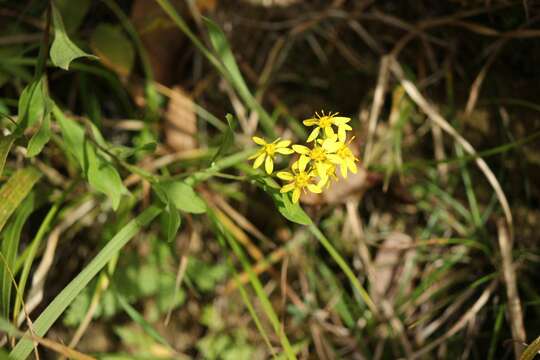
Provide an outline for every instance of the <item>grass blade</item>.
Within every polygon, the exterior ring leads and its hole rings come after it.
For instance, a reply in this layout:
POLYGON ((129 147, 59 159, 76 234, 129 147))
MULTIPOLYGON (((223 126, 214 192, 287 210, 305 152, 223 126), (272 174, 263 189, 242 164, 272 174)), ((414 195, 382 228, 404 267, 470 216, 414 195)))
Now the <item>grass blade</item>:
MULTIPOLYGON (((120 250, 125 245, 145 226, 149 224, 162 210, 152 205, 121 229, 80 273, 62 290, 40 315, 34 323, 34 331, 36 335, 43 336, 82 290, 83 290, 94 277, 120 250)), ((32 350, 32 342, 27 339, 23 339, 18 342, 16 346, 10 354, 13 359, 25 360, 32 350)))
POLYGON ((14 173, 7 182, 0 190, 0 199, 3 199, 0 203, 0 231, 1 231, 6 222, 22 201, 27 195, 41 176, 41 173, 36 169, 32 167, 27 167, 14 173))

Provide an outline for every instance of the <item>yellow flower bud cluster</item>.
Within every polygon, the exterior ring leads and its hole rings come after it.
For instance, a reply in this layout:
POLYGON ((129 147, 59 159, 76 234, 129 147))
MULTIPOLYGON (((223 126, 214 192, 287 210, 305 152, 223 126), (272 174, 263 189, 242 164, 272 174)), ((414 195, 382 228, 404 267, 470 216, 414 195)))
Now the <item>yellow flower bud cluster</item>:
POLYGON ((283 185, 280 191, 284 193, 292 191, 292 199, 294 203, 298 203, 301 193, 307 190, 314 193, 321 193, 324 186, 328 186, 332 180, 338 180, 336 171, 339 166, 342 178, 347 178, 348 171, 356 174, 357 170, 356 164, 357 160, 350 148, 352 138, 347 141, 347 132, 353 129, 347 124, 351 119, 347 117, 338 116, 338 113, 323 114, 316 113, 314 117, 303 121, 304 125, 310 127, 314 126, 306 141, 306 145, 292 144, 290 140, 283 140, 277 139, 270 143, 259 137, 252 137, 253 141, 262 147, 249 159, 254 159, 253 168, 258 168, 264 163, 265 171, 271 175, 274 169, 274 160, 277 154, 290 155, 295 153, 299 155, 291 165, 289 171, 278 171, 276 176, 287 183, 283 185))

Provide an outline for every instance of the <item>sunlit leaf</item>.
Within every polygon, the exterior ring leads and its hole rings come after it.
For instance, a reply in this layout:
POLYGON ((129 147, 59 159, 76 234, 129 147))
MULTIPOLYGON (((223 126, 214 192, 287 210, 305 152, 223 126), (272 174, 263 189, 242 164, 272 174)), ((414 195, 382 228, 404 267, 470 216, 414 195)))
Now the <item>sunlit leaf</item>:
POLYGON ((158 192, 165 193, 177 209, 190 213, 200 214, 201 213, 205 213, 207 209, 205 203, 195 192, 192 187, 181 181, 165 181, 155 185, 154 187, 158 192))
POLYGON ((89 54, 83 51, 72 42, 69 38, 64 27, 64 24, 60 13, 52 1, 52 16, 54 28, 54 39, 50 51, 50 56, 53 64, 67 71, 71 62, 77 58, 84 57, 92 58, 96 59, 97 57, 89 54))
POLYGON ((39 129, 33 136, 30 141, 27 148, 27 156, 32 157, 38 155, 42 150, 45 145, 50 139, 51 133, 50 114, 45 114, 42 121, 39 129))

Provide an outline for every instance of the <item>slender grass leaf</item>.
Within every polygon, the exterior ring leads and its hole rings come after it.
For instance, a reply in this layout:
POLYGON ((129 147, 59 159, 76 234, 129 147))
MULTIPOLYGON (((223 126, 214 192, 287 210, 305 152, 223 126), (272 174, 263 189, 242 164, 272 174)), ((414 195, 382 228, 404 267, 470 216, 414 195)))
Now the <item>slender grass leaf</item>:
MULTIPOLYGON (((36 335, 43 336, 61 315, 76 297, 116 254, 145 226, 149 224, 154 218, 160 214, 162 210, 154 206, 148 208, 136 218, 123 227, 91 261, 54 299, 40 315, 34 323, 34 331, 36 335)), ((32 350, 32 341, 25 339, 21 339, 10 354, 10 356, 17 360, 22 360, 27 358, 32 350)))
POLYGON ((7 157, 12 146, 16 138, 16 136, 12 134, 13 135, 8 135, 4 136, 0 134, 0 178, 2 175, 3 171, 7 157))
POLYGON ((74 44, 69 38, 64 27, 64 25, 61 14, 52 1, 52 14, 54 29, 54 39, 50 51, 50 56, 53 64, 65 70, 69 70, 70 63, 74 60, 81 57, 86 57, 96 59, 98 57, 86 53, 74 44))
POLYGON ((6 229, 1 244, 1 251, 6 262, 0 262, 0 307, 3 317, 8 318, 9 314, 11 299, 11 291, 17 253, 19 247, 20 237, 23 226, 35 207, 35 192, 31 192, 20 205, 16 212, 14 220, 9 225, 6 229))
POLYGON ((118 27, 103 23, 98 25, 92 34, 90 41, 90 45, 94 53, 98 55, 101 62, 122 77, 127 77, 131 72, 135 58, 135 52, 132 43, 125 35, 122 30, 118 27))
MULTIPOLYGON (((205 203, 195 192, 192 187, 181 181, 164 181, 154 185, 154 188, 159 195, 166 194, 167 198, 172 202, 177 209, 190 213, 200 214, 205 213, 207 209, 205 203)), ((168 202, 168 199, 163 202, 168 202)))
POLYGON ((0 190, 0 199, 3 199, 0 203, 0 232, 11 215, 17 208, 30 191, 41 176, 41 173, 36 169, 32 167, 28 167, 23 169, 16 171, 2 187, 0 190))
POLYGON ((520 358, 520 360, 533 360, 540 351, 540 336, 539 336, 525 349, 520 358))

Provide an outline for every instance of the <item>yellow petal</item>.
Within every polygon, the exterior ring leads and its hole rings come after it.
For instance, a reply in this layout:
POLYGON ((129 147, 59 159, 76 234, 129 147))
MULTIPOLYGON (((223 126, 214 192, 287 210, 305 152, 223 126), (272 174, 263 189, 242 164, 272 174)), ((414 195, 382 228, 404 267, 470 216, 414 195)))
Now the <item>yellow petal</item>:
POLYGON ((301 194, 301 190, 299 188, 295 188, 293 192, 293 194, 292 199, 293 203, 297 203, 299 200, 301 194))
POLYGON ((294 175, 288 172, 282 171, 276 174, 278 178, 287 181, 292 181, 294 179, 294 175))
POLYGON ((335 136, 335 134, 332 127, 330 126, 324 128, 325 135, 327 138, 331 138, 331 137, 335 136))
POLYGON ((285 193, 290 191, 294 189, 295 188, 295 184, 294 183, 291 183, 284 185, 280 190, 281 193, 285 193))
POLYGON ((341 143, 336 141, 338 139, 334 137, 333 138, 329 138, 324 140, 322 144, 322 148, 328 152, 332 152, 331 153, 335 152, 341 147, 341 143))
POLYGON ((345 143, 346 139, 346 132, 344 128, 345 127, 340 126, 339 128, 338 126, 338 139, 341 143, 345 143))
POLYGON ((292 149, 296 152, 300 154, 304 154, 305 155, 309 154, 310 150, 308 147, 301 145, 300 145, 294 144, 296 145, 292 145, 292 149))
POLYGON ((254 155, 253 155, 248 158, 248 160, 250 160, 254 159, 258 157, 262 154, 264 154, 264 151, 262 150, 257 151, 254 155))
POLYGON ((322 191, 322 190, 318 185, 312 184, 308 184, 307 187, 310 192, 315 193, 321 193, 322 191))
POLYGON ((348 159, 347 164, 348 169, 353 173, 357 173, 357 167, 353 159, 348 159))
POLYGON ((343 163, 343 161, 340 165, 341 174, 346 180, 347 176, 347 167, 346 163, 343 163))
POLYGON ((314 140, 318 137, 320 130, 319 126, 318 128, 317 126, 311 133, 306 141, 308 143, 314 140))
POLYGON ((337 116, 332 118, 334 124, 337 125, 341 125, 346 123, 350 121, 352 119, 347 117, 341 117, 337 116))
POLYGON ((327 159, 331 161, 331 162, 335 164, 339 164, 341 162, 341 158, 338 155, 334 154, 327 154, 327 159))
POLYGON ((265 171, 269 174, 271 174, 273 171, 273 159, 269 156, 267 156, 265 162, 265 171))
POLYGON ((259 137, 255 136, 253 136, 252 139, 255 143, 262 146, 266 144, 266 141, 263 139, 259 137))
POLYGON ((291 149, 287 148, 279 148, 274 150, 276 151, 274 152, 285 155, 289 155, 295 152, 291 149))
POLYGON ((327 178, 327 172, 328 168, 327 165, 321 162, 317 162, 315 166, 317 173, 317 174, 321 179, 323 178, 327 178))
POLYGON ((316 125, 318 124, 318 120, 317 119, 309 118, 311 119, 307 119, 303 121, 303 124, 306 126, 311 126, 316 125))
POLYGON ((291 141, 289 140, 282 140, 278 142, 277 141, 276 148, 283 148, 288 147, 291 143, 291 141))
POLYGON ((256 169, 261 166, 264 160, 265 156, 266 156, 264 152, 257 157, 253 164, 253 168, 256 169))
POLYGON ((305 155, 301 155, 298 161, 298 169, 300 172, 304 172, 306 168, 306 167, 310 161, 310 159, 309 157, 305 155))

